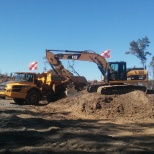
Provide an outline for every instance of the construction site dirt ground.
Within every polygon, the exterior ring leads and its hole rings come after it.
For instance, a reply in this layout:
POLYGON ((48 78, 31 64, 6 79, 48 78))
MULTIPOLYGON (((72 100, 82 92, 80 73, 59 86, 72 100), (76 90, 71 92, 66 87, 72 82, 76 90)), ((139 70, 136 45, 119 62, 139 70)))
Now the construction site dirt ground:
POLYGON ((145 94, 140 91, 134 91, 126 94, 116 95, 103 95, 96 93, 90 93, 83 91, 71 96, 46 104, 43 100, 38 106, 28 105, 23 105, 15 104, 12 99, 0 100, 0 153, 16 153, 29 154, 64 153, 74 153, 76 154, 81 153, 85 154, 85 153, 124 154, 150 154, 154 153, 154 94, 145 94))

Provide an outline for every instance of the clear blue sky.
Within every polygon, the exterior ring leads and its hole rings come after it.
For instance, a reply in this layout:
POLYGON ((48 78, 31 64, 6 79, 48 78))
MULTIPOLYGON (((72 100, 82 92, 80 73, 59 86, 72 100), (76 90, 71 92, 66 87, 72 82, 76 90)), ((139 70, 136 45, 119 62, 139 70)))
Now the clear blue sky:
MULTIPOLYGON (((133 40, 135 41, 139 38, 148 37, 151 43, 148 49, 154 57, 154 0, 0 0, 0 73, 8 73, 18 71, 28 71, 28 64, 34 61, 38 61, 38 72, 43 72, 45 51, 47 49, 85 50, 89 49, 101 54, 101 52, 107 49, 111 49, 111 59, 105 59, 108 61, 127 61, 127 67, 141 67, 142 65, 136 57, 132 55, 125 55, 125 51, 129 49, 130 45, 128 44, 133 40)), ((101 74, 97 67, 94 63, 86 62, 75 62, 75 68, 78 73, 85 76, 90 80, 96 79, 101 80, 101 74)), ((151 60, 152 56, 147 56, 147 66, 151 60)), ((68 63, 66 60, 63 65, 68 68, 68 63)), ((49 65, 47 65, 47 69, 51 69, 49 65)))

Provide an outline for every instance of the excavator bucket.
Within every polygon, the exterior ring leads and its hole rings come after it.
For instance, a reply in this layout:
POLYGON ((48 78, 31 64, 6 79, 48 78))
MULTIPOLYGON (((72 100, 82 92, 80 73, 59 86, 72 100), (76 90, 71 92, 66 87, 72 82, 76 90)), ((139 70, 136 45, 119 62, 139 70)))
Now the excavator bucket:
POLYGON ((71 81, 71 84, 68 84, 68 86, 66 92, 67 97, 74 96, 80 95, 79 94, 79 92, 85 90, 88 84, 88 83, 85 77, 81 76, 72 76, 70 77, 71 81))

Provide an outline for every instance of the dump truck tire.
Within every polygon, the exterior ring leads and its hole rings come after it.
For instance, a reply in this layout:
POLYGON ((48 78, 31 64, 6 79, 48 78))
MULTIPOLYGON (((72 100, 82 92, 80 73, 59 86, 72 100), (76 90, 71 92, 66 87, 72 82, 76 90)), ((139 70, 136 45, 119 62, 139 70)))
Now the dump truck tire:
POLYGON ((25 100, 20 98, 15 98, 13 99, 15 103, 19 104, 23 104, 25 100))
POLYGON ((29 91, 26 97, 25 102, 27 104, 37 105, 38 104, 40 100, 40 96, 39 92, 35 90, 30 90, 32 91, 29 91))

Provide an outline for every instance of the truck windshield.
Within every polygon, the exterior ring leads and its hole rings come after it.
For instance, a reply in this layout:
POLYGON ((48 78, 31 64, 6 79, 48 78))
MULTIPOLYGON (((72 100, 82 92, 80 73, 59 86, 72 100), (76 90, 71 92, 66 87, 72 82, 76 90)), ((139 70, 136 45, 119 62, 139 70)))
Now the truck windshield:
POLYGON ((25 74, 21 73, 23 74, 15 74, 15 81, 26 81, 26 74, 25 74))

